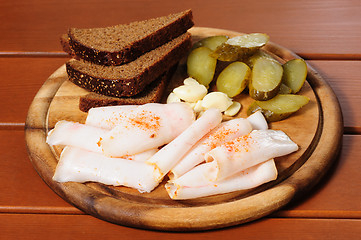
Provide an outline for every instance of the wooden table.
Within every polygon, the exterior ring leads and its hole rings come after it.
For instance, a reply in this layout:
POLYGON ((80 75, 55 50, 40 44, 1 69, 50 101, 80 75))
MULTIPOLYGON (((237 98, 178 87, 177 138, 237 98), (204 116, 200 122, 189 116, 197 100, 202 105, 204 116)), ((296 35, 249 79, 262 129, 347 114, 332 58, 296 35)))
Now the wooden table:
POLYGON ((361 2, 357 0, 343 1, 331 0, 277 1, 232 1, 228 0, 220 1, 167 1, 163 0, 143 1, 55 1, 34 0, 28 1, 8 1, 0 0, 0 94, 2 98, 0 107, 0 239, 184 239, 331 239, 361 239, 361 202, 360 179, 361 164, 358 150, 361 146, 361 78, 358 73, 361 66, 361 2), (142 230, 112 224, 83 213, 60 198, 44 183, 33 168, 28 156, 24 140, 24 126, 28 108, 33 98, 48 76, 67 60, 68 56, 60 50, 59 36, 72 26, 84 27, 105 26, 156 17, 192 8, 196 26, 219 28, 242 32, 267 32, 273 41, 297 53, 319 72, 336 93, 342 109, 344 121, 344 134, 341 152, 332 168, 317 186, 308 194, 277 212, 262 219, 243 225, 218 230, 190 233, 177 233, 142 230))

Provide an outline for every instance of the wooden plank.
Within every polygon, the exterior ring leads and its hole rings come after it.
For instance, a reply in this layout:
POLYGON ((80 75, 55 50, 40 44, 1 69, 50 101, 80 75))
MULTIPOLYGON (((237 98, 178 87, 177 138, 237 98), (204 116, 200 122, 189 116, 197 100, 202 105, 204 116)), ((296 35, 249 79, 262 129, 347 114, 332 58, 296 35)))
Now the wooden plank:
POLYGON ((71 206, 54 193, 41 179, 34 169, 28 157, 24 142, 24 131, 2 130, 0 133, 0 154, 1 158, 0 165, 0 176, 2 180, 0 183, 0 212, 44 212, 80 213, 80 211, 71 206))
POLYGON ((49 2, 44 0, 24 1, 15 2, 1 1, 0 6, 2 10, 0 30, 1 35, 0 44, 0 51, 9 52, 44 52, 61 51, 59 40, 60 35, 66 32, 69 27, 96 27, 112 25, 156 17, 190 8, 194 11, 195 26, 219 28, 243 32, 265 32, 271 36, 271 40, 291 49, 305 57, 316 57, 322 54, 337 58, 340 54, 347 58, 360 59, 361 55, 359 40, 361 36, 360 27, 361 17, 359 13, 361 9, 360 1, 356 0, 345 1, 331 0, 326 1, 320 0, 306 0, 301 4, 297 1, 252 1, 248 0, 243 2, 227 0, 221 2, 213 0, 207 2, 190 0, 169 3, 161 0, 156 0, 149 4, 145 1, 133 1, 125 0, 121 1, 111 0, 99 2, 92 0, 85 4, 74 1, 55 1, 49 2))
POLYGON ((332 88, 336 94, 339 100, 343 114, 345 130, 348 133, 354 133, 361 134, 361 111, 360 113, 361 100, 360 96, 361 90, 360 77, 359 70, 361 67, 361 61, 308 61, 324 78, 332 88))
POLYGON ((0 96, 2 97, 2 101, 0 101, 0 123, 24 123, 25 121, 28 109, 32 100, 46 79, 58 68, 66 61, 66 58, 0 58, 0 71, 1 75, 0 96))
POLYGON ((361 135, 344 135, 341 153, 339 158, 332 167, 331 171, 327 175, 312 191, 308 196, 300 199, 287 206, 285 210, 277 213, 276 216, 293 217, 317 217, 340 218, 357 218, 361 219, 361 194, 358 190, 360 185, 360 180, 359 173, 361 170, 361 165, 359 155, 359 150, 361 146, 361 135))
POLYGON ((325 239, 330 240, 343 239, 354 240, 358 239, 361 234, 361 220, 357 220, 343 219, 339 220, 333 219, 274 219, 276 218, 265 219, 248 224, 231 228, 204 232, 184 233, 180 232, 176 233, 151 231, 129 228, 108 223, 97 219, 87 215, 59 215, 45 214, 41 215, 27 214, 0 214, 0 229, 2 229, 1 239, 50 239, 83 239, 120 239, 124 240, 131 239, 172 239, 174 240, 187 238, 192 239, 234 239, 240 238, 245 239, 289 239, 296 240, 300 239, 304 240, 315 239, 321 240, 325 239))

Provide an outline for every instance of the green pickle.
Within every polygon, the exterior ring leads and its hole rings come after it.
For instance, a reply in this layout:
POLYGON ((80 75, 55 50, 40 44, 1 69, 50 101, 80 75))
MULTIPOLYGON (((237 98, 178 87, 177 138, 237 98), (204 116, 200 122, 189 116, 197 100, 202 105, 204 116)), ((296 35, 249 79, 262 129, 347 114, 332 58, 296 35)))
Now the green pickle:
POLYGON ((248 82, 251 72, 250 68, 244 63, 242 62, 234 62, 230 64, 219 74, 219 75, 216 82, 217 90, 227 94, 230 98, 236 96, 242 92, 247 86, 248 82))
POLYGON ((211 82, 213 79, 216 67, 217 61, 217 60, 210 56, 211 52, 212 52, 209 48, 205 47, 199 47, 193 50, 192 50, 187 59, 187 72, 189 76, 195 79, 201 84, 202 84, 207 87, 208 87, 211 82))
POLYGON ((241 61, 253 54, 267 43, 270 37, 266 34, 260 33, 253 33, 251 34, 246 34, 231 38, 216 48, 216 49, 211 56, 221 61, 241 61))
POLYGON ((267 120, 269 122, 273 122, 282 120, 288 117, 292 114, 296 112, 309 102, 309 98, 305 96, 300 95, 288 94, 280 94, 267 101, 254 101, 249 107, 247 111, 247 115, 251 115, 253 113, 257 111, 261 111, 267 120))
POLYGON ((290 88, 286 85, 282 83, 279 90, 279 94, 290 94, 292 93, 292 89, 290 88))
POLYGON ((248 86, 249 88, 249 95, 254 99, 263 101, 268 100, 272 98, 278 94, 282 81, 283 69, 281 64, 273 60, 265 58, 259 58, 255 63, 252 72, 251 79, 248 86))
POLYGON ((308 103, 310 99, 305 96, 294 94, 300 91, 307 77, 307 65, 303 59, 294 59, 289 61, 282 65, 274 56, 261 49, 269 40, 269 36, 261 33, 253 33, 231 38, 222 35, 218 35, 205 38, 195 43, 187 59, 187 70, 188 76, 193 78, 208 88, 217 74, 216 86, 216 90, 224 93, 231 98, 241 94, 248 86, 249 96, 255 100, 247 110, 247 114, 250 115, 257 111, 261 111, 269 123, 272 122, 283 120, 299 110, 308 103))
POLYGON ((283 83, 291 89, 292 89, 292 93, 296 93, 299 92, 302 87, 303 86, 307 76, 307 65, 303 59, 294 59, 287 62, 283 65, 284 72, 283 77, 283 83))
POLYGON ((261 49, 259 49, 252 55, 246 59, 245 58, 245 63, 251 68, 253 68, 254 65, 257 60, 261 58, 266 58, 277 62, 277 60, 272 56, 266 52, 261 49))
POLYGON ((229 37, 222 35, 217 35, 215 36, 211 36, 203 39, 197 42, 193 45, 193 49, 195 48, 202 47, 206 47, 213 51, 215 51, 217 47, 224 43, 225 42, 229 39, 229 37))

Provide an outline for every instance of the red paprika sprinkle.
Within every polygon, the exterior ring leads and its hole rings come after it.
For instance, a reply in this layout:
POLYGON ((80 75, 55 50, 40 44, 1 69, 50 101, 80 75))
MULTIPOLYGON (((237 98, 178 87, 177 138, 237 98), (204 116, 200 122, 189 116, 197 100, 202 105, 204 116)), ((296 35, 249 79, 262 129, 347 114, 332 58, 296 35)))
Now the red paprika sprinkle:
POLYGON ((232 152, 240 152, 242 151, 249 152, 250 148, 250 144, 252 140, 252 139, 249 134, 248 135, 242 136, 235 139, 224 144, 223 145, 226 149, 227 151, 232 152))
POLYGON ((129 117, 127 120, 129 124, 136 128, 138 128, 147 131, 156 132, 159 130, 160 126, 160 117, 149 111, 143 110, 134 115, 129 117))
POLYGON ((234 134, 237 130, 238 129, 231 129, 227 127, 220 127, 222 128, 218 129, 213 133, 209 135, 207 140, 203 143, 211 147, 212 149, 216 147, 220 144, 225 141, 225 140, 230 134, 234 134))

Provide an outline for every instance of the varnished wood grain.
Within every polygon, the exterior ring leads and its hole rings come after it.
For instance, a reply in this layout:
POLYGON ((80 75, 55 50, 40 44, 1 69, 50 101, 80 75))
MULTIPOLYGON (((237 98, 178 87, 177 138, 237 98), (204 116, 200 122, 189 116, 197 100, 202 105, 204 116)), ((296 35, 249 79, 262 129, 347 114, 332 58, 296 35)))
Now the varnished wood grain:
POLYGON ((160 240, 197 239, 237 239, 248 240, 260 239, 277 240, 282 239, 299 240, 297 239, 308 240, 314 239, 321 240, 337 240, 342 239, 353 240, 357 240, 361 234, 361 220, 357 220, 343 219, 339 220, 331 219, 274 219, 276 218, 265 219, 238 227, 231 228, 213 231, 190 233, 185 233, 181 232, 177 233, 149 231, 124 227, 104 222, 86 215, 78 215, 74 216, 64 215, 55 215, 47 214, 41 215, 25 214, 4 214, 0 216, 0 225, 3 236, 7 236, 7 239, 48 239, 50 235, 53 240, 62 239, 120 239, 124 240, 133 239, 145 239, 149 240, 156 239, 160 240))
POLYGON ((360 112, 361 100, 360 96, 361 90, 360 72, 361 66, 361 61, 310 61, 309 63, 317 69, 330 85, 332 87, 339 99, 344 117, 344 124, 346 133, 356 133, 361 134, 361 110, 360 112))
POLYGON ((24 123, 26 118, 27 112, 31 102, 38 90, 51 73, 53 72, 66 61, 66 58, 0 58, 0 82, 1 80, 0 89, 0 94, 1 98, 0 105, 0 123, 24 123))
MULTIPOLYGON (((342 120, 337 100, 333 93, 321 77, 310 66, 309 70, 308 81, 317 95, 317 99, 310 96, 312 102, 316 100, 321 111, 317 111, 317 105, 312 105, 302 116, 312 115, 307 117, 308 125, 308 132, 313 124, 318 124, 317 132, 311 132, 314 137, 311 143, 306 136, 302 137, 306 144, 303 148, 302 138, 297 141, 305 152, 293 165, 290 178, 284 179, 282 169, 280 171, 280 176, 274 185, 265 185, 256 192, 249 195, 241 196, 225 195, 215 196, 215 200, 205 200, 198 204, 165 200, 160 196, 164 195, 159 188, 148 195, 136 196, 132 193, 122 192, 116 193, 101 187, 101 185, 72 183, 57 183, 51 180, 57 162, 56 158, 45 142, 48 124, 52 123, 54 112, 64 113, 66 117, 72 116, 78 119, 77 112, 66 115, 68 103, 56 105, 56 111, 50 111, 56 98, 57 92, 62 92, 62 83, 67 77, 63 66, 56 71, 44 84, 35 98, 30 108, 26 124, 26 139, 30 157, 36 170, 52 189, 64 198, 88 213, 105 220, 125 225, 166 230, 190 230, 209 229, 228 226, 246 222, 262 217, 278 209, 287 203, 293 198, 304 193, 319 180, 329 167, 340 146, 340 137, 342 133, 342 120), (203 211, 210 212, 209 216, 202 216, 203 211), (329 141, 329 136, 333 136, 333 141, 329 141), (329 108, 332 107, 332 115, 329 108)), ((286 61, 298 56, 281 46, 270 43, 265 47, 286 61)), ((193 28, 192 33, 196 36, 205 36, 219 34, 240 34, 209 28, 193 28)), ((297 121, 293 120, 298 127, 305 121, 297 121)), ((280 129, 282 124, 272 126, 280 129)), ((292 120, 293 116, 283 124, 292 120)), ((293 130, 289 126, 288 131, 293 130)), ((293 138, 297 136, 291 134, 293 138)))
POLYGON ((53 213, 56 212, 67 213, 65 212, 79 213, 79 210, 71 206, 49 189, 36 172, 33 167, 27 156, 27 152, 24 141, 24 130, 0 130, 0 153, 1 157, 0 166, 0 178, 2 179, 0 182, 0 212, 49 212, 53 213))
POLYGON ((357 0, 346 1, 330 0, 309 0, 300 2, 295 0, 287 1, 278 0, 274 1, 254 1, 246 0, 241 2, 228 0, 220 1, 213 0, 206 3, 200 0, 190 0, 166 2, 159 0, 154 0, 150 5, 148 1, 140 0, 134 1, 124 0, 120 1, 110 0, 100 2, 92 0, 85 4, 81 1, 54 1, 38 0, 26 1, 22 0, 14 2, 0 1, 0 8, 2 12, 0 16, 0 31, 1 35, 0 42, 0 50, 7 52, 44 52, 61 51, 58 39, 69 27, 95 27, 112 25, 156 17, 191 8, 194 13, 195 24, 199 27, 214 27, 248 33, 253 32, 265 32, 271 36, 271 40, 284 46, 305 57, 323 54, 334 56, 343 55, 347 58, 356 58, 360 59, 361 55, 359 40, 361 36, 360 27, 361 17, 359 13, 361 9, 361 3, 357 0))
POLYGON ((359 151, 361 144, 361 135, 345 135, 343 138, 343 144, 339 159, 339 160, 335 162, 326 178, 322 180, 320 184, 313 190, 308 198, 303 198, 286 207, 285 212, 281 212, 279 215, 297 217, 313 217, 331 217, 335 218, 339 217, 348 218, 360 218, 361 214, 361 193, 358 191, 360 183, 359 173, 361 170, 359 151))

